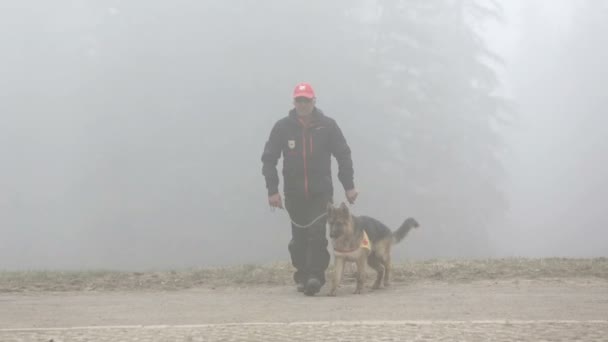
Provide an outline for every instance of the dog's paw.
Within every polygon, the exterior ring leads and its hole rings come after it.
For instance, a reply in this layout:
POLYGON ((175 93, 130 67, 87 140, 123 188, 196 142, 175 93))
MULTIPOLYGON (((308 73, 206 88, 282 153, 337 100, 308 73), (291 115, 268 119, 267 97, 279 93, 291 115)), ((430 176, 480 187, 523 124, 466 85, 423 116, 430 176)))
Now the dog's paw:
POLYGON ((327 296, 332 297, 336 297, 336 292, 337 291, 333 290, 329 292, 328 291, 327 296))

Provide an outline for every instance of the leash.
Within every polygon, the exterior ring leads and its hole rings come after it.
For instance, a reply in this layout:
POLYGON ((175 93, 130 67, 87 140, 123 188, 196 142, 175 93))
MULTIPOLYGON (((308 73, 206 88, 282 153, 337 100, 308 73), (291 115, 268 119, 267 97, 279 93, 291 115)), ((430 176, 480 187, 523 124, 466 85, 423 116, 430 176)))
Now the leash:
MULTIPOLYGON (((305 225, 301 225, 295 222, 292 218, 288 210, 285 210, 287 213, 289 217, 291 222, 295 227, 300 228, 308 228, 312 226, 318 221, 324 217, 327 216, 327 212, 325 212, 320 215, 311 221, 309 224, 305 225)), ((271 211, 274 212, 276 208, 272 207, 271 207, 271 211)), ((348 205, 352 207, 352 204, 350 204, 348 205)))
POLYGON ((316 222, 326 216, 327 216, 327 213, 324 213, 319 216, 313 220, 313 221, 306 225, 301 225, 293 221, 293 219, 291 219, 291 217, 288 212, 289 217, 290 216, 290 220, 293 225, 299 228, 308 228, 315 224, 316 222))
MULTIPOLYGON (((324 217, 327 216, 327 212, 325 212, 320 215, 314 219, 309 223, 305 225, 302 225, 295 222, 292 218, 289 212, 290 211, 285 210, 287 213, 289 217, 291 222, 295 227, 300 228, 308 228, 312 226, 318 221, 324 217)), ((271 212, 274 212, 276 208, 272 207, 270 208, 271 212)))
MULTIPOLYGON (((314 219, 309 223, 305 225, 301 225, 297 223, 292 219, 291 215, 288 210, 285 209, 289 217, 291 222, 295 227, 300 228, 308 228, 312 226, 318 221, 324 217, 327 216, 327 212, 325 212, 320 215, 314 219)), ((271 212, 274 212, 276 208, 272 207, 270 208, 271 212)), ((354 204, 349 203, 348 205, 352 208, 354 204)))

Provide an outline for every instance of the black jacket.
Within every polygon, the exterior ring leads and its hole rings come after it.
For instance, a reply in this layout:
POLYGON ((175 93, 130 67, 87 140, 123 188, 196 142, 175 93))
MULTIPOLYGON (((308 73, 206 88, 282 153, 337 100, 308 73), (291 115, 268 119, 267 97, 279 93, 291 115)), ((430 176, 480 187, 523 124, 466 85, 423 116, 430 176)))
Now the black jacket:
POLYGON ((298 120, 296 112, 293 108, 287 116, 277 121, 271 130, 269 138, 265 145, 261 159, 263 163, 262 173, 265 178, 268 195, 277 194, 279 181, 276 165, 279 158, 283 155, 283 168, 284 192, 286 196, 307 196, 323 193, 333 196, 333 190, 331 170, 331 155, 335 156, 339 167, 338 178, 346 191, 354 188, 353 174, 354 175, 350 149, 341 130, 334 119, 326 116, 316 107, 308 129, 298 120))

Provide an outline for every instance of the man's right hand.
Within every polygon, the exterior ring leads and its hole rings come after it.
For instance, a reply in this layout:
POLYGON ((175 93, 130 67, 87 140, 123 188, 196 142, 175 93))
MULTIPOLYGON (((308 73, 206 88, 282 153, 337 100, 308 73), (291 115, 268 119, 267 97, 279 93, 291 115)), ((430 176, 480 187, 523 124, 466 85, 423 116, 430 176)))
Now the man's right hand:
POLYGON ((358 195, 358 191, 357 190, 353 188, 345 192, 347 199, 350 204, 354 204, 355 201, 358 195))
POLYGON ((279 208, 283 209, 283 205, 281 195, 278 193, 276 193, 268 197, 269 205, 273 208, 279 208))

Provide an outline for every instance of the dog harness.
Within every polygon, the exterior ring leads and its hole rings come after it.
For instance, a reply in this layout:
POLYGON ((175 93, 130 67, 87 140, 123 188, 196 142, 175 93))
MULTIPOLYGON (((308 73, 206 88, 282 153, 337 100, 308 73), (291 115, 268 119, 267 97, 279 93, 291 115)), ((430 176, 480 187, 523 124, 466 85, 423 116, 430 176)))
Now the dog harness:
POLYGON ((363 233, 363 237, 359 246, 351 250, 344 250, 338 249, 334 247, 334 251, 340 253, 345 253, 345 254, 353 252, 361 248, 371 251, 371 248, 369 239, 367 234, 364 229, 363 233))

